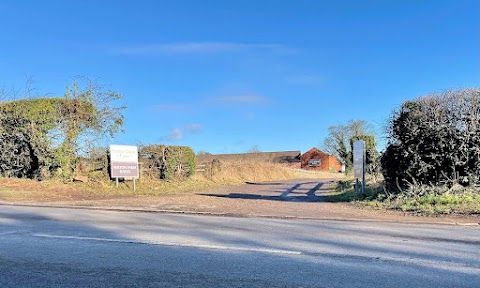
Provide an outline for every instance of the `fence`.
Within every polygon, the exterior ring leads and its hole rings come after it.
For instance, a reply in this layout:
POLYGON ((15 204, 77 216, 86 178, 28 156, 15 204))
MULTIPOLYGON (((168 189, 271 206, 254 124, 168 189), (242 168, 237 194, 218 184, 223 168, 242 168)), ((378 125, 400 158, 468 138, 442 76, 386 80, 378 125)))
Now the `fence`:
POLYGON ((341 179, 345 178, 345 173, 333 172, 322 171, 308 170, 299 169, 295 168, 297 169, 293 169, 294 173, 299 177, 316 178, 328 178, 341 179))

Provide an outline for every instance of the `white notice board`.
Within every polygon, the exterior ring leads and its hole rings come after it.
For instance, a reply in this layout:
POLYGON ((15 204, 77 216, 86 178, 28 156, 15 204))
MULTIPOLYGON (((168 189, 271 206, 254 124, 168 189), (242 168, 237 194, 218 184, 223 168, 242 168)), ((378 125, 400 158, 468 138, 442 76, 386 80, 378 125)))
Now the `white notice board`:
POLYGON ((115 145, 110 145, 110 155, 111 177, 114 178, 139 178, 138 157, 138 150, 137 146, 115 145))

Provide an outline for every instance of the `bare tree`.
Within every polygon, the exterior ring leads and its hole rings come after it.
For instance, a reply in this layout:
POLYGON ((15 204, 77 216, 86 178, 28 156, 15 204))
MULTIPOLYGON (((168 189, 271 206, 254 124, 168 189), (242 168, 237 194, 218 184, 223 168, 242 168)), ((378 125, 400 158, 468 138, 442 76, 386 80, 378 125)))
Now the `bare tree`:
POLYGON ((257 145, 252 146, 249 150, 248 148, 247 153, 260 153, 261 151, 257 145))
POLYGON ((351 139, 360 137, 365 136, 371 136, 375 137, 376 133, 372 125, 363 120, 351 120, 345 125, 341 124, 334 126, 330 126, 328 129, 328 136, 324 140, 322 149, 328 153, 335 156, 345 165, 347 172, 352 169, 352 156, 351 139))
POLYGON ((123 111, 127 107, 122 105, 115 105, 118 100, 122 99, 122 95, 107 89, 102 85, 90 79, 83 77, 78 77, 73 80, 72 85, 67 87, 67 91, 64 96, 65 101, 61 107, 59 125, 58 130, 62 143, 59 148, 59 152, 64 158, 63 166, 70 166, 67 170, 71 170, 75 168, 75 159, 80 154, 86 154, 99 144, 100 141, 113 136, 122 129, 123 123, 123 111))

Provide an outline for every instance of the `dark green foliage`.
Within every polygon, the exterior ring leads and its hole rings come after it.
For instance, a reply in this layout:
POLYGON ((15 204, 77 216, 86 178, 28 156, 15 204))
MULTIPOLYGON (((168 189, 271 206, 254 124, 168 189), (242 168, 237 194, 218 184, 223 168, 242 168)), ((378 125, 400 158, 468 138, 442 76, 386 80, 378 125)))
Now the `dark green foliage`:
POLYGON ((153 177, 168 180, 178 178, 185 178, 194 174, 196 169, 195 160, 195 154, 191 148, 186 146, 171 146, 155 144, 154 145, 142 146, 139 148, 140 160, 143 164, 144 169, 149 169, 152 171, 158 171, 158 173, 151 173, 153 177))
POLYGON ((55 128, 58 121, 57 112, 58 108, 61 103, 60 99, 36 99, 32 100, 21 100, 19 101, 0 103, 0 174, 4 177, 39 178, 49 178, 51 169, 55 167, 55 161, 53 152, 50 148, 51 142, 47 134, 51 129, 55 128))
MULTIPOLYGON (((5 177, 15 177, 44 179, 49 178, 54 169, 61 167, 64 171, 69 167, 73 170, 72 166, 75 156, 67 152, 71 138, 61 132, 63 126, 72 126, 72 119, 79 122, 89 118, 86 114, 90 113, 92 104, 76 99, 44 98, 24 100, 0 103, 0 146, 1 152, 0 174, 5 177), (59 147, 54 148, 57 135, 64 142, 59 147), (67 156, 71 157, 66 161, 67 156), (73 113, 77 116, 69 115, 73 113)), ((88 126, 88 120, 81 125, 88 126)))
POLYGON ((4 177, 18 177, 43 179, 51 177, 52 174, 70 180, 79 162, 80 151, 93 149, 95 141, 106 135, 112 135, 118 131, 123 124, 123 116, 121 112, 125 107, 118 107, 111 105, 113 101, 120 99, 121 95, 109 91, 105 92, 91 81, 87 81, 82 91, 75 80, 63 98, 49 98, 27 99, 0 103, 0 175, 4 177))
POLYGON ((450 185, 457 183, 467 186, 479 184, 480 174, 480 88, 452 91, 421 97, 413 101, 406 101, 399 110, 394 112, 388 127, 389 139, 389 144, 381 160, 383 173, 387 187, 391 190, 401 190, 413 184, 450 185))

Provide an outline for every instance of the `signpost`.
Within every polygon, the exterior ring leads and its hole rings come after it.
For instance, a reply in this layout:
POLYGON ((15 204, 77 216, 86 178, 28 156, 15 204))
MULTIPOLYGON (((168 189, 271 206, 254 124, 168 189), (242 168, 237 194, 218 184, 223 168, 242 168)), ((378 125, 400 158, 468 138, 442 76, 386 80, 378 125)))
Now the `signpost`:
POLYGON ((355 190, 358 194, 359 186, 359 179, 361 179, 362 183, 362 190, 361 188, 362 193, 365 192, 365 147, 364 142, 363 140, 359 140, 353 143, 353 156, 354 176, 356 185, 355 186, 355 190))
POLYGON ((115 178, 117 188, 119 178, 122 178, 126 180, 133 180, 133 184, 134 190, 136 189, 135 184, 135 180, 139 178, 138 157, 138 150, 137 146, 114 145, 110 145, 110 157, 111 177, 115 178))

